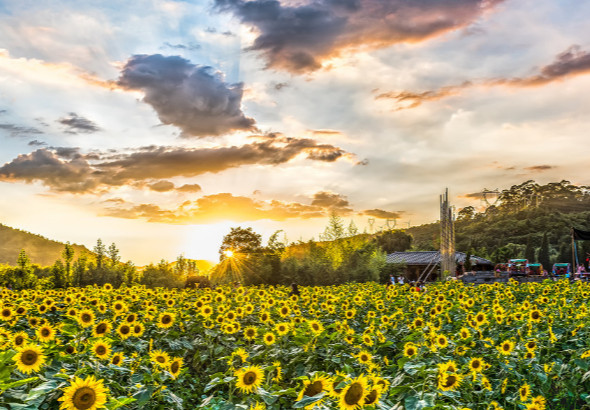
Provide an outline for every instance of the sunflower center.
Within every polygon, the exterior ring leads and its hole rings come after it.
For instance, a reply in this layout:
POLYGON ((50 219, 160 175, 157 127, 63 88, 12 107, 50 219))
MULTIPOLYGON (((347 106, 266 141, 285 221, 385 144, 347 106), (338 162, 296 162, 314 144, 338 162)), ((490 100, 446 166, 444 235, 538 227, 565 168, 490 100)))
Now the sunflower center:
POLYGON ((76 390, 72 398, 72 402, 75 408, 79 410, 85 410, 91 408, 95 404, 96 400, 96 392, 91 388, 86 386, 76 390))
POLYGON ((44 337, 49 337, 51 333, 49 329, 45 328, 44 327, 41 331, 41 335, 44 337))
POLYGON ((98 355, 102 355, 106 354, 107 351, 105 346, 104 345, 100 345, 96 347, 96 352, 98 355))
POLYGON ((361 399, 362 399, 364 391, 363 387, 360 383, 356 382, 351 384, 344 397, 345 404, 351 405, 358 404, 361 399))
POLYGON ((171 373, 177 373, 180 367, 180 363, 176 361, 172 363, 170 367, 171 373))
POLYGON ((481 365, 479 361, 478 362, 477 360, 472 363, 472 368, 474 369, 478 369, 480 366, 481 365))
POLYGON ((134 332, 136 333, 140 333, 142 329, 141 330, 141 326, 137 325, 134 328, 134 332))
POLYGON ((87 313, 83 313, 85 314, 82 314, 81 318, 83 322, 90 322, 92 319, 91 315, 87 313))
POLYGON ((172 320, 171 316, 167 315, 165 315, 164 317, 163 315, 161 322, 164 324, 169 324, 172 320))
POLYGON ((126 325, 121 327, 120 332, 123 334, 128 334, 130 332, 130 328, 126 325))
POLYGON ((303 394, 309 397, 312 397, 322 392, 323 388, 322 382, 318 380, 307 386, 303 394))
POLYGON ((20 335, 16 337, 14 341, 15 345, 20 345, 22 344, 24 340, 23 336, 20 335))
POLYGON ((534 311, 532 314, 532 318, 534 319, 538 319, 540 317, 540 313, 538 311, 534 311))
POLYGON ((160 363, 165 363, 165 361, 166 361, 164 357, 160 355, 161 356, 157 356, 156 359, 156 361, 160 363))
POLYGON ((104 323, 100 323, 96 328, 96 332, 97 334, 101 334, 106 333, 107 327, 108 326, 104 323))
POLYGON ((444 386, 448 388, 454 386, 457 381, 457 380, 456 376, 452 375, 448 375, 446 379, 445 385, 444 386))
POLYGON ((508 344, 504 344, 502 347, 503 350, 505 351, 509 351, 510 349, 510 345, 508 344))
POLYGON ((66 349, 65 349, 68 354, 70 354, 74 353, 75 350, 73 346, 67 346, 66 349))
POLYGON ((377 390, 374 389, 369 393, 365 399, 365 404, 370 405, 370 404, 374 404, 376 402, 378 395, 378 394, 377 390))
POLYGON ((35 364, 37 361, 38 357, 38 353, 32 350, 27 350, 21 355, 21 359, 22 363, 29 366, 35 364))
POLYGON ((256 373, 252 371, 249 371, 244 374, 243 379, 244 384, 248 386, 252 385, 256 382, 257 378, 257 377, 256 373))
POLYGON ((11 315, 11 311, 8 309, 3 309, 2 312, 2 316, 5 317, 10 317, 11 315))
POLYGON ((415 354, 415 350, 411 347, 407 349, 407 352, 408 356, 413 356, 415 354))

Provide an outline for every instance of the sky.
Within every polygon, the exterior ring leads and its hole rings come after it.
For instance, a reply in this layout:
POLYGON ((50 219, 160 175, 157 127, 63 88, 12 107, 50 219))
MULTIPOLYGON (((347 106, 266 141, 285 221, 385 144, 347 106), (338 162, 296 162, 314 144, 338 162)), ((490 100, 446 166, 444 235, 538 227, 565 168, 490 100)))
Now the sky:
POLYGON ((590 186, 588 135, 590 127, 590 2, 567 0, 252 0, 136 1, 0 0, 0 223, 59 240, 93 247, 97 239, 118 245, 123 259, 142 265, 179 256, 217 261, 222 238, 235 226, 251 227, 266 240, 278 229, 288 242, 320 238, 331 212, 369 232, 390 227, 402 228, 436 221, 439 217, 439 196, 447 187, 455 209, 469 205, 482 207, 481 190, 505 189, 530 179, 543 183, 565 180, 590 186))

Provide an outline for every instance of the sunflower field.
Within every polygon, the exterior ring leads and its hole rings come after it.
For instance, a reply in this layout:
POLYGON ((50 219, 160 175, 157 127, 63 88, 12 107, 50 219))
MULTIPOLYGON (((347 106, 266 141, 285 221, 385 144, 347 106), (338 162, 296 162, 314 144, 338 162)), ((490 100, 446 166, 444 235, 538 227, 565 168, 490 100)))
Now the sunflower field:
POLYGON ((223 409, 521 409, 590 409, 590 325, 588 301, 590 284, 569 282, 517 283, 471 286, 452 281, 428 285, 426 292, 413 291, 408 285, 386 286, 373 283, 301 288, 300 296, 290 296, 287 287, 252 287, 176 290, 135 287, 113 289, 110 285, 62 290, 1 292, 0 325, 0 408, 7 409, 223 409))

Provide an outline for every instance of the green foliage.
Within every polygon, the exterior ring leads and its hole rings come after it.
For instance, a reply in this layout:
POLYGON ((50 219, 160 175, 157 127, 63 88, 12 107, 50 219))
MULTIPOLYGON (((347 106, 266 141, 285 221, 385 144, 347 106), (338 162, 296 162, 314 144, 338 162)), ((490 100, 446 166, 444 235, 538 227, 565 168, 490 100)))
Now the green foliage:
POLYGON ((389 254, 393 252, 403 252, 411 249, 413 237, 404 230, 389 230, 379 234, 375 237, 375 241, 380 248, 385 252, 389 254))

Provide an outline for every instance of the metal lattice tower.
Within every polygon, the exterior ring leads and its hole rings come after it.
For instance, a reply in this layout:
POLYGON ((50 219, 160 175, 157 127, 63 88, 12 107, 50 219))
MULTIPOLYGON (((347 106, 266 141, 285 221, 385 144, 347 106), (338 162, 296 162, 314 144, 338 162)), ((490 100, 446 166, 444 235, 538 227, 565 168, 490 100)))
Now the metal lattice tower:
POLYGON ((441 279, 445 280, 447 275, 454 275, 456 268, 455 241, 454 218, 452 207, 449 205, 448 196, 448 187, 444 194, 440 196, 440 212, 441 238, 440 243, 441 267, 441 279), (445 275, 445 271, 449 272, 445 275))

